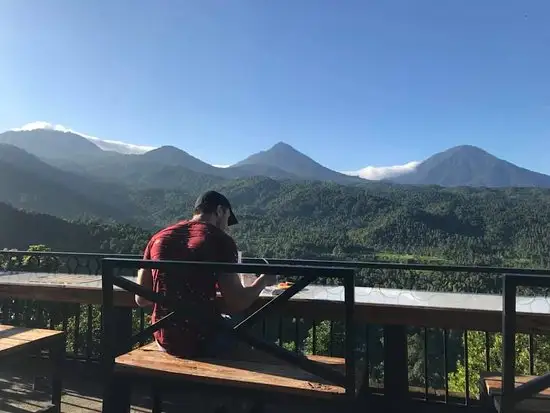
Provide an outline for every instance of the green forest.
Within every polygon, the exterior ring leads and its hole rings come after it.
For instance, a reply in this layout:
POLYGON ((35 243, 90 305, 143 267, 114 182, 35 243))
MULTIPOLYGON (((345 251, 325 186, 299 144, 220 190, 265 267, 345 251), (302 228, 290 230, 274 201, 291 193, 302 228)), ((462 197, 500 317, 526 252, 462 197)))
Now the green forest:
MULTIPOLYGON (((312 258, 364 259, 371 257, 373 248, 379 259, 394 261, 426 261, 465 264, 519 266, 547 266, 550 253, 550 190, 532 188, 487 189, 479 188, 445 188, 433 186, 408 186, 379 183, 344 185, 318 181, 304 182, 284 181, 265 178, 250 178, 209 186, 222 192, 231 200, 241 223, 230 231, 245 256, 312 258)), ((0 218, 3 230, 0 236, 0 245, 10 248, 39 243, 51 245, 53 249, 119 253, 141 252, 146 238, 154 231, 165 225, 190 216, 194 200, 202 188, 193 191, 185 190, 178 191, 154 189, 122 193, 128 222, 106 220, 97 214, 82 212, 80 218, 63 221, 44 215, 32 215, 32 224, 28 214, 15 211, 7 205, 0 206, 0 218), (24 226, 33 227, 23 231, 24 226)), ((57 217, 67 219, 72 215, 66 201, 50 205, 57 217)))
MULTIPOLYGON (((373 260, 412 263, 483 265, 550 268, 550 190, 531 188, 495 189, 419 187, 384 184, 341 185, 330 183, 277 181, 265 177, 230 181, 213 187, 227 194, 241 223, 230 231, 246 257, 267 257, 349 260, 373 260)), ((0 248, 26 250, 32 245, 56 251, 141 254, 150 235, 161 226, 190 216, 193 202, 197 194, 186 191, 148 190, 129 193, 133 203, 142 211, 128 210, 134 225, 86 217, 66 220, 61 203, 56 217, 16 209, 6 204, 0 204, 0 248)), ((460 274, 366 271, 358 271, 357 285, 426 290, 487 293, 500 293, 500 282, 494 277, 460 274)), ((442 388, 442 332, 411 328, 409 336, 410 385, 424 386, 424 344, 429 346, 429 387, 442 388)), ((487 347, 493 370, 499 368, 501 336, 470 331, 468 335, 469 361, 468 375, 471 394, 477 393, 476 374, 485 369, 487 347)), ((464 332, 449 332, 450 391, 464 392, 466 374, 463 360, 464 332)), ((342 325, 317 320, 316 352, 337 354, 342 348, 342 325)), ((518 367, 526 371, 532 366, 539 371, 546 371, 550 366, 550 350, 544 337, 534 337, 536 360, 532 364, 524 345, 518 355, 518 367)), ((371 379, 380 382, 382 375, 381 359, 383 346, 380 326, 370 326, 371 379)), ((293 337, 297 322, 301 331, 298 349, 313 351, 311 320, 289 319, 284 321, 284 336, 293 337)), ((77 324, 83 329, 87 322, 84 308, 77 324)), ((296 343, 285 339, 281 344, 294 349, 296 343)), ((526 336, 518 336, 518 343, 525 344, 526 336)), ((95 313, 94 322, 99 323, 99 313, 95 313)), ((76 328, 73 321, 67 327, 76 328)))

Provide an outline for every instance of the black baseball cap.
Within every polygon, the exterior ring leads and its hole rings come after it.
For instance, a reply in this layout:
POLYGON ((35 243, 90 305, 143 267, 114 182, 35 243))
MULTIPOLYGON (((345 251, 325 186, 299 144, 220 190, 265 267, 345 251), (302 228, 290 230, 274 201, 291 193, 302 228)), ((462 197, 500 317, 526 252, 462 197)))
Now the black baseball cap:
POLYGON ((233 212, 231 205, 229 201, 225 196, 220 193, 216 191, 211 190, 204 193, 198 197, 195 204, 195 208, 207 206, 207 205, 216 207, 219 205, 226 208, 230 209, 230 216, 228 220, 228 226, 234 225, 238 223, 238 221, 233 212))

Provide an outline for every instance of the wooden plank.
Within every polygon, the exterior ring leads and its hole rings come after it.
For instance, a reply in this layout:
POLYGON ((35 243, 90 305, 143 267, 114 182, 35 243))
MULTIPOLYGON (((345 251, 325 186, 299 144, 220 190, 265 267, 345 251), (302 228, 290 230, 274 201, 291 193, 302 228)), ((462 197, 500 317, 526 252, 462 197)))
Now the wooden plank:
MULTIPOLYGON (((490 375, 482 377, 482 380, 485 386, 486 391, 488 395, 493 396, 501 394, 501 389, 502 377, 499 375, 490 375)), ((520 375, 515 377, 515 387, 525 383, 537 377, 537 376, 520 375)), ((532 397, 535 398, 542 398, 547 399, 550 403, 550 389, 546 389, 532 397)))
MULTIPOLYGON (((72 303, 91 304, 102 305, 101 276, 76 274, 48 273, 11 272, 9 273, 0 273, 0 297, 5 297, 34 300, 72 303)), ((115 305, 125 307, 136 307, 133 295, 119 288, 115 288, 114 293, 115 305)))
MULTIPOLYGON (((71 286, 45 285, 47 284, 39 285, 0 284, 0 297, 5 297, 22 299, 43 301, 101 305, 102 301, 102 292, 100 288, 96 288, 83 286, 71 286)), ((133 295, 125 291, 114 291, 115 305, 123 307, 136 307, 133 295)))
POLYGON ((0 325, 0 358, 6 357, 21 352, 29 352, 36 348, 45 348, 53 344, 58 340, 62 340, 65 333, 61 331, 42 329, 25 328, 6 325, 0 325))
MULTIPOLYGON (((480 381, 483 398, 488 400, 495 407, 498 412, 500 409, 502 376, 498 373, 492 373, 482 372, 480 381)), ((550 389, 545 389, 545 390, 532 397, 522 401, 515 405, 515 410, 519 413, 533 413, 546 412, 550 411, 550 389)), ((515 387, 525 383, 536 377, 537 376, 520 375, 515 377, 515 387)))
POLYGON ((71 285, 75 284, 78 285, 101 282, 101 276, 91 276, 79 274, 60 274, 56 273, 52 274, 42 273, 36 273, 38 274, 31 275, 27 281, 31 284, 37 284, 35 283, 44 284, 65 285, 69 284, 71 285))
MULTIPOLYGON (((159 350, 155 342, 116 358, 115 371, 121 374, 128 374, 145 376, 150 378, 187 380, 194 383, 211 384, 251 389, 320 398, 329 398, 342 397, 345 393, 345 389, 328 383, 317 377, 291 365, 262 363, 238 360, 214 360, 210 359, 192 360, 177 358, 159 350)), ((344 370, 344 359, 312 356, 312 360, 330 365, 339 370, 344 370)))
MULTIPOLYGON (((500 332, 502 325, 502 313, 498 311, 448 309, 428 307, 412 307, 392 305, 368 304, 355 304, 355 320, 381 325, 406 325, 422 327, 456 329, 464 329, 478 331, 500 332)), ((277 311, 283 314, 300 317, 305 319, 324 320, 344 320, 344 306, 341 302, 309 300, 291 300, 277 311)), ((517 318, 517 331, 523 333, 548 333, 550 329, 550 314, 534 314, 518 313, 517 318)), ((268 300, 262 297, 251 309, 253 311, 261 307, 268 300)))

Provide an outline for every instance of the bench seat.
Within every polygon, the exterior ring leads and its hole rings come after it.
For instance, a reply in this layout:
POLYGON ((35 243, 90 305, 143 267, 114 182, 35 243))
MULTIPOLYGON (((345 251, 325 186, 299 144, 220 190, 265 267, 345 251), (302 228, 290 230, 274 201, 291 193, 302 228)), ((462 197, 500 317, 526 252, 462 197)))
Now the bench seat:
MULTIPOLYGON (((266 390, 279 393, 318 398, 339 398, 345 395, 345 388, 331 384, 318 377, 286 363, 276 364, 261 363, 248 361, 202 359, 194 360, 177 358, 159 350, 156 343, 151 343, 116 358, 114 368, 116 374, 140 376, 152 379, 166 379, 185 380, 192 383, 218 385, 237 388, 245 388, 249 390, 266 390)), ((308 356, 312 360, 330 366, 343 373, 345 369, 345 359, 319 356, 308 356)))
POLYGON ((65 332, 45 329, 41 329, 17 327, 9 325, 0 325, 0 358, 11 356, 18 353, 31 353, 32 351, 39 350, 43 348, 47 348, 64 340, 65 332))
POLYGON ((27 328, 8 325, 0 325, 0 359, 14 361, 19 361, 19 357, 24 357, 43 349, 50 349, 50 358, 53 364, 52 381, 52 403, 48 406, 36 411, 42 413, 58 413, 61 411, 62 375, 63 362, 65 355, 65 332, 47 329, 27 328))
MULTIPOLYGON (((482 398, 491 403, 497 411, 500 411, 500 402, 502 377, 500 373, 489 373, 485 372, 481 374, 480 383, 482 398)), ((546 389, 530 398, 519 402, 516 406, 516 411, 519 412, 531 413, 540 412, 550 412, 550 389, 546 389)), ((537 377, 538 376, 519 375, 515 377, 515 387, 525 383, 537 377)))

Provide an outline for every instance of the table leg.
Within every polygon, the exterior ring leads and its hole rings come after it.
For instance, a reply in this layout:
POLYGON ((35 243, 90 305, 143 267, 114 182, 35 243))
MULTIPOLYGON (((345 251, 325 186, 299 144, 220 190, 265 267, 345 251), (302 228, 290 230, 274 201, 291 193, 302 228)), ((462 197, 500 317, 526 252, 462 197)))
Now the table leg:
POLYGON ((55 407, 54 409, 57 413, 61 412, 62 386, 64 367, 66 352, 66 344, 65 335, 63 335, 63 339, 58 342, 50 348, 50 352, 52 365, 52 403, 55 407))
MULTIPOLYGON (((103 405, 102 413, 126 413, 130 412, 131 398, 131 383, 122 382, 120 378, 116 378, 112 370, 114 366, 111 366, 111 370, 108 375, 108 378, 104 384, 103 405)), ((132 309, 127 307, 114 307, 114 322, 116 326, 116 332, 115 343, 127 343, 132 335, 132 309)))
POLYGON ((160 393, 158 389, 157 388, 153 388, 152 393, 152 403, 153 401, 152 413, 162 413, 162 398, 160 393))
POLYGON ((407 335, 406 326, 394 325, 386 325, 384 328, 384 393, 392 410, 400 411, 402 406, 406 403, 409 397, 408 374, 408 358, 407 335))

